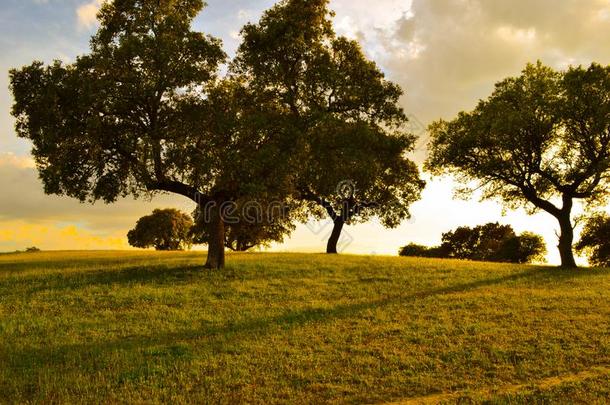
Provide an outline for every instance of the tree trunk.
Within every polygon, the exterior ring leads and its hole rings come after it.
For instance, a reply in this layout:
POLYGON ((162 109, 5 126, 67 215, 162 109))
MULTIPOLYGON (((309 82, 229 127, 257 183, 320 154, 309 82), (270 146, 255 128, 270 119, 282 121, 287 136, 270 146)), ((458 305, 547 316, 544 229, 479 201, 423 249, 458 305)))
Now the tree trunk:
POLYGON ((343 227, 345 222, 340 216, 339 218, 335 219, 333 229, 327 244, 327 254, 336 254, 338 253, 337 249, 337 245, 340 238, 343 227))
POLYGON ((213 270, 225 268, 225 224, 220 211, 220 207, 216 205, 212 210, 210 217, 210 229, 209 234, 210 238, 208 246, 208 250, 207 261, 205 267, 213 270))
POLYGON ((560 234, 558 247, 561 258, 561 268, 577 268, 576 262, 574 257, 573 248, 574 232, 570 216, 570 211, 562 210, 561 214, 558 218, 560 226, 560 234))

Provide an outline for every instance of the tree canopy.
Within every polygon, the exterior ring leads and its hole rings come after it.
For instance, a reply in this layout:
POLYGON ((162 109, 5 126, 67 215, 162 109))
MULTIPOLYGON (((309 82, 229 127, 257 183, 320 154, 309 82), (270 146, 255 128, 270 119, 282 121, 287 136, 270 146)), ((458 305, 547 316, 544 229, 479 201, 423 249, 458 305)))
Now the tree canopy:
POLYGON ((327 247, 328 253, 336 253, 338 240, 343 224, 367 220, 372 216, 379 216, 385 225, 393 227, 409 216, 408 206, 420 197, 424 184, 419 178, 418 167, 405 156, 413 148, 414 138, 404 130, 407 119, 398 102, 402 92, 399 86, 387 80, 376 64, 366 58, 357 42, 336 35, 333 29, 327 0, 292 0, 280 2, 265 13, 257 24, 247 24, 242 31, 243 41, 231 68, 233 72, 251 78, 250 85, 260 94, 269 93, 276 99, 297 135, 296 141, 300 146, 298 153, 300 166, 295 183, 297 197, 308 204, 311 213, 319 217, 326 216, 336 224, 327 247))
POLYGON ((576 267, 572 249, 574 234, 571 216, 574 200, 581 200, 587 205, 599 204, 606 200, 610 192, 610 68, 594 64, 587 68, 574 67, 558 72, 539 63, 535 65, 528 65, 520 76, 506 79, 497 84, 494 92, 488 99, 481 101, 472 112, 462 112, 452 121, 439 120, 429 127, 431 136, 430 155, 425 166, 435 174, 452 174, 466 186, 460 190, 468 195, 474 190, 469 185, 483 192, 483 198, 498 198, 510 208, 526 206, 534 210, 544 210, 557 218, 561 230, 559 249, 564 267, 576 267))
MULTIPOLYGON (((195 201, 205 210, 209 268, 224 267, 225 223, 220 207, 225 203, 254 199, 285 202, 295 199, 309 203, 310 213, 326 212, 334 221, 339 234, 343 223, 379 216, 387 226, 395 226, 408 215, 408 206, 418 198, 423 185, 416 166, 404 156, 413 147, 413 137, 405 132, 406 117, 398 104, 401 88, 386 80, 375 64, 365 58, 357 42, 334 35, 327 0, 284 0, 268 10, 257 24, 247 24, 242 31, 244 40, 226 76, 219 78, 219 67, 227 60, 219 40, 192 29, 192 21, 205 5, 201 0, 119 0, 104 3, 98 15, 101 27, 92 39, 90 52, 69 65, 59 61, 47 66, 40 62, 10 72, 14 103, 12 113, 17 119, 17 134, 33 142, 33 154, 47 193, 61 194, 92 202, 102 200, 109 203, 127 195, 139 196, 165 192, 177 193, 195 201), (337 185, 347 180, 355 184, 354 193, 336 195, 337 185)), ((274 239, 290 227, 274 227, 274 239)))

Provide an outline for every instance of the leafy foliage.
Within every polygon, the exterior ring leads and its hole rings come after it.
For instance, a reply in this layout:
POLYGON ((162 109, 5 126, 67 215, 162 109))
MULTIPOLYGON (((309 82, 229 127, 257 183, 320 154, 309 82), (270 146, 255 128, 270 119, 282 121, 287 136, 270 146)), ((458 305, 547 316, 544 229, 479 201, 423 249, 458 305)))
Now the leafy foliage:
MULTIPOLYGON (((260 247, 269 247, 273 242, 282 243, 285 237, 294 231, 296 218, 302 214, 298 203, 291 204, 274 202, 266 202, 247 200, 232 205, 230 211, 225 218, 226 233, 225 238, 225 247, 233 251, 246 251, 260 247)), ((193 215, 195 219, 195 225, 192 230, 195 244, 208 244, 210 236, 204 220, 204 214, 198 210, 193 215)))
POLYGON ((307 202, 310 212, 318 217, 329 216, 337 225, 368 220, 373 215, 380 217, 385 225, 393 227, 409 216, 408 206, 418 199, 424 184, 420 179, 416 165, 404 156, 413 148, 414 137, 405 132, 406 116, 398 104, 402 91, 399 86, 387 80, 377 66, 365 57, 358 43, 343 37, 337 37, 333 29, 327 0, 289 0, 280 2, 265 13, 257 24, 248 24, 242 29, 243 42, 232 65, 232 72, 251 78, 251 85, 258 94, 270 93, 275 98, 298 136, 295 140, 300 146, 298 152, 300 167, 296 183, 299 198, 307 202), (347 194, 337 187, 347 181, 352 185, 347 194))
POLYGON ((175 209, 155 209, 151 215, 145 216, 139 219, 134 229, 130 230, 128 234, 129 245, 140 248, 148 248, 153 247, 157 250, 168 250, 173 251, 190 249, 192 244, 191 229, 194 225, 190 216, 175 209))
POLYGON ((46 67, 40 61, 11 73, 11 86, 15 100, 12 112, 17 119, 17 135, 31 140, 34 145, 33 153, 47 193, 63 194, 83 200, 115 201, 119 196, 157 191, 176 191, 193 199, 198 189, 214 183, 209 176, 210 166, 176 165, 172 158, 179 154, 209 156, 209 151, 196 149, 186 141, 199 117, 188 112, 203 102, 202 87, 213 83, 218 66, 225 58, 219 40, 191 30, 190 23, 203 6, 202 0, 163 0, 159 2, 132 0, 105 2, 100 12, 100 29, 91 41, 91 52, 68 66, 58 62, 46 67))
MULTIPOLYGON (((455 175, 464 184, 477 183, 477 189, 482 190, 484 198, 498 198, 511 208, 526 205, 534 210, 541 209, 557 217, 561 228, 560 249, 564 266, 571 267, 575 266, 572 250, 573 236, 571 213, 574 199, 581 199, 587 204, 604 203, 610 191, 610 68, 594 64, 587 68, 573 67, 561 73, 544 66, 540 62, 536 65, 528 65, 519 77, 505 79, 496 85, 495 91, 487 100, 481 101, 472 112, 462 112, 452 121, 439 120, 430 126, 431 139, 430 154, 426 167, 436 174, 446 173, 455 175), (561 198, 562 206, 555 205, 554 198, 561 198)), ((471 189, 464 188, 459 191, 470 195, 471 189)))
POLYGON ((586 223, 580 240, 576 246, 577 251, 587 254, 589 260, 592 265, 610 267, 610 216, 606 214, 598 214, 589 218, 586 223))
POLYGON ((399 249, 399 256, 411 257, 432 258, 447 258, 448 254, 442 250, 444 248, 440 246, 436 247, 430 247, 413 243, 411 243, 399 249))
POLYGON ((410 244, 402 248, 399 253, 402 256, 446 258, 454 258, 481 261, 523 263, 529 263, 535 261, 542 262, 546 253, 546 246, 541 236, 528 232, 517 235, 510 225, 501 225, 497 223, 490 223, 471 228, 464 226, 443 234, 441 246, 435 247, 428 247, 414 244, 410 244))

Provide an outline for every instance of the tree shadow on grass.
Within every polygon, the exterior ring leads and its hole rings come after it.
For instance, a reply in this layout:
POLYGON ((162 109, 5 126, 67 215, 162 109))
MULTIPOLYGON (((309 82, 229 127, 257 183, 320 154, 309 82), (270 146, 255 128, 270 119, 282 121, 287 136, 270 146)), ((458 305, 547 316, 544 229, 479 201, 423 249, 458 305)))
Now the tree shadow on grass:
MULTIPOLYGON (((161 261, 165 264, 169 264, 182 263, 186 261, 190 261, 194 258, 186 255, 182 256, 148 256, 142 255, 110 257, 67 257, 61 260, 55 257, 46 257, 38 259, 34 257, 30 260, 0 261, 0 275, 15 275, 25 272, 35 272, 39 270, 47 271, 52 274, 75 270, 85 272, 107 267, 119 268, 127 264, 132 267, 139 266, 161 261)), ((205 256, 201 256, 202 264, 205 256)))
MULTIPOLYGON (((26 294, 30 295, 47 291, 62 291, 82 289, 97 286, 135 285, 150 284, 159 286, 190 282, 205 277, 219 281, 228 281, 234 279, 252 279, 252 272, 243 273, 244 269, 229 267, 222 271, 214 272, 204 269, 202 264, 185 264, 185 258, 177 258, 168 262, 165 258, 157 264, 145 263, 137 263, 125 265, 124 261, 92 263, 85 268, 74 270, 74 265, 61 267, 51 273, 26 275, 15 278, 9 277, 0 279, 0 290, 4 289, 10 292, 11 288, 6 289, 7 285, 23 287, 18 289, 20 294, 26 294), (60 270, 72 270, 63 272, 60 270)), ((577 270, 531 266, 524 271, 512 272, 510 276, 499 278, 505 282, 526 278, 535 283, 553 282, 610 273, 610 269, 585 269, 577 270)), ((262 271, 254 271, 254 278, 269 279, 285 279, 293 276, 297 278, 307 273, 295 273, 291 271, 281 271, 277 274, 269 274, 262 271)), ((387 274, 382 277, 365 277, 347 281, 352 283, 392 281, 391 275, 387 274)), ((472 281, 470 285, 490 283, 488 279, 472 281)), ((360 265, 347 272, 360 271, 360 265)), ((473 273, 473 277, 478 277, 481 273, 473 273)), ((520 270, 524 267, 514 267, 520 270)), ((461 270, 460 275, 466 274, 461 270)))
POLYGON ((0 289, 3 289, 3 284, 10 284, 14 286, 16 282, 25 288, 19 289, 19 293, 31 295, 42 292, 51 291, 57 292, 82 289, 98 286, 107 287, 118 285, 126 286, 148 284, 159 286, 181 284, 187 283, 203 274, 202 265, 190 265, 174 267, 166 264, 159 265, 138 265, 109 270, 89 270, 66 273, 54 273, 41 276, 32 275, 15 279, 8 278, 0 279, 0 289))
MULTIPOLYGON (((549 268, 534 267, 522 272, 489 279, 484 279, 411 293, 391 296, 373 300, 338 305, 329 308, 323 307, 302 309, 297 311, 288 311, 278 316, 247 319, 216 325, 212 324, 205 327, 159 334, 131 336, 127 338, 98 342, 52 346, 41 348, 22 348, 7 350, 3 356, 0 350, 0 358, 4 357, 6 366, 13 369, 23 368, 26 363, 36 368, 66 365, 77 356, 91 358, 118 351, 126 351, 138 353, 148 348, 159 346, 174 347, 177 342, 189 344, 196 342, 197 349, 218 347, 245 339, 255 334, 258 339, 277 330, 297 328, 302 325, 336 320, 357 318, 363 312, 392 305, 404 304, 432 297, 463 293, 485 287, 514 282, 525 281, 544 282, 609 273, 607 271, 583 272, 566 271, 549 268)), ((174 279, 176 273, 181 272, 184 278, 191 272, 198 268, 194 266, 181 269, 171 268, 158 270, 152 274, 148 274, 146 269, 135 269, 125 272, 122 282, 137 282, 166 277, 168 282, 174 279)), ((98 281, 107 283, 109 275, 101 275, 98 281)))

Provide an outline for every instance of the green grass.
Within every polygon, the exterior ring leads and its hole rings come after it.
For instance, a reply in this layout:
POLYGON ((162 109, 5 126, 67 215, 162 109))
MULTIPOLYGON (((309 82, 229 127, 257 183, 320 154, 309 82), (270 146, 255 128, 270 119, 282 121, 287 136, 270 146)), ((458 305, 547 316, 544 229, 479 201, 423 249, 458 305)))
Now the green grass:
POLYGON ((567 271, 550 268, 423 259, 285 254, 242 254, 229 256, 226 271, 210 273, 201 269, 202 253, 98 252, 61 252, 0 255, 0 402, 19 403, 131 402, 372 403, 392 401, 522 403, 568 402, 601 403, 610 400, 610 269, 567 271))

